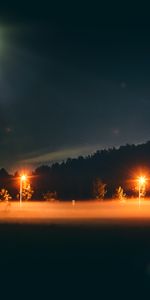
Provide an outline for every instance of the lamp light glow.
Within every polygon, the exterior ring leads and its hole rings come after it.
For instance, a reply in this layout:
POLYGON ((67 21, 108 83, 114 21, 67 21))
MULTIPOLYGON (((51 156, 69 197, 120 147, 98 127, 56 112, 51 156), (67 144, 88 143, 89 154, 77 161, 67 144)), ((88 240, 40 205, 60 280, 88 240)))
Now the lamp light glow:
POLYGON ((140 185, 144 185, 146 182, 146 177, 144 176, 140 176, 138 179, 138 181, 140 185))
POLYGON ((20 181, 20 208, 22 204, 22 196, 23 182, 25 182, 27 179, 27 177, 24 173, 22 176, 21 174, 20 181))
POLYGON ((27 177, 26 175, 22 175, 21 177, 21 181, 26 181, 27 177))

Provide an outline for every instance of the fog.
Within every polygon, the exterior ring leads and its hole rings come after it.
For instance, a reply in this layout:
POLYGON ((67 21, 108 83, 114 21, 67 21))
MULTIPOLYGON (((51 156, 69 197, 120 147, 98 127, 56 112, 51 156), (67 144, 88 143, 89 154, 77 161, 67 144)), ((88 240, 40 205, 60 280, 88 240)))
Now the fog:
POLYGON ((18 202, 0 203, 0 222, 3 223, 7 222, 8 223, 12 222, 17 223, 33 223, 63 224, 80 223, 85 224, 90 222, 90 224, 103 223, 101 224, 120 223, 118 224, 124 223, 128 224, 128 223, 140 220, 146 220, 146 222, 150 223, 150 200, 148 199, 141 200, 139 205, 139 199, 131 200, 127 199, 126 202, 122 203, 118 201, 93 201, 83 202, 74 200, 67 202, 22 202, 22 205, 18 202))

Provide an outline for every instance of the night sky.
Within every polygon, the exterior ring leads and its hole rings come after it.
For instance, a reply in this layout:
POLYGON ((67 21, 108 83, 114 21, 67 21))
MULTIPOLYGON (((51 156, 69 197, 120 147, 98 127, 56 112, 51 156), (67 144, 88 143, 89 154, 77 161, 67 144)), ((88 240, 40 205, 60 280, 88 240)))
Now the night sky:
POLYGON ((149 140, 150 116, 150 26, 139 8, 137 15, 132 6, 129 12, 126 8, 106 7, 97 7, 91 3, 87 6, 81 5, 66 5, 58 3, 50 6, 42 4, 35 6, 30 0, 30 4, 20 7, 14 4, 7 9, 1 9, 0 38, 0 166, 12 170, 19 168, 31 168, 44 163, 64 160, 68 157, 73 157, 90 154, 99 149, 122 145, 128 143, 141 143, 149 140))

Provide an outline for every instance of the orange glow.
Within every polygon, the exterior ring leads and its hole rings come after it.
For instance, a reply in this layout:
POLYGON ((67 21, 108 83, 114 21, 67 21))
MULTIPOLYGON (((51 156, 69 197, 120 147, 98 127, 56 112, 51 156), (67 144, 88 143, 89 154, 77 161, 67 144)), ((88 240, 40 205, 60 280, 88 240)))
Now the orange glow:
POLYGON ((27 177, 26 175, 22 175, 21 177, 21 181, 26 181, 27 177))
POLYGON ((145 184, 147 179, 146 178, 145 176, 140 176, 138 179, 138 181, 140 185, 144 185, 145 184))

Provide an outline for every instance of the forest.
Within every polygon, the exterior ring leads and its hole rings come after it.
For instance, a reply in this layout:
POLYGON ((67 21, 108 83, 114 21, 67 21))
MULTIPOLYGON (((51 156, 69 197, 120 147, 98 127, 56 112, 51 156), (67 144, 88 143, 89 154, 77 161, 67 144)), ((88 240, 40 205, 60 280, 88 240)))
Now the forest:
MULTIPOLYGON (((138 175, 144 174, 149 178, 150 164, 150 141, 144 144, 119 146, 119 148, 115 148, 100 150, 92 154, 85 157, 80 156, 77 158, 69 158, 64 162, 38 166, 29 176, 27 177, 34 192, 32 198, 34 200, 44 200, 44 195, 47 193, 53 193, 59 200, 80 199, 95 199, 94 188, 95 181, 99 179, 106 187, 105 199, 112 198, 116 189, 121 186, 128 196, 136 196, 135 182, 138 175)), ((15 174, 9 174, 4 168, 0 168, 0 188, 6 188, 12 196, 12 199, 16 199, 17 195, 19 192, 19 172, 15 172, 15 174)), ((147 195, 149 195, 149 191, 147 189, 147 195)))

